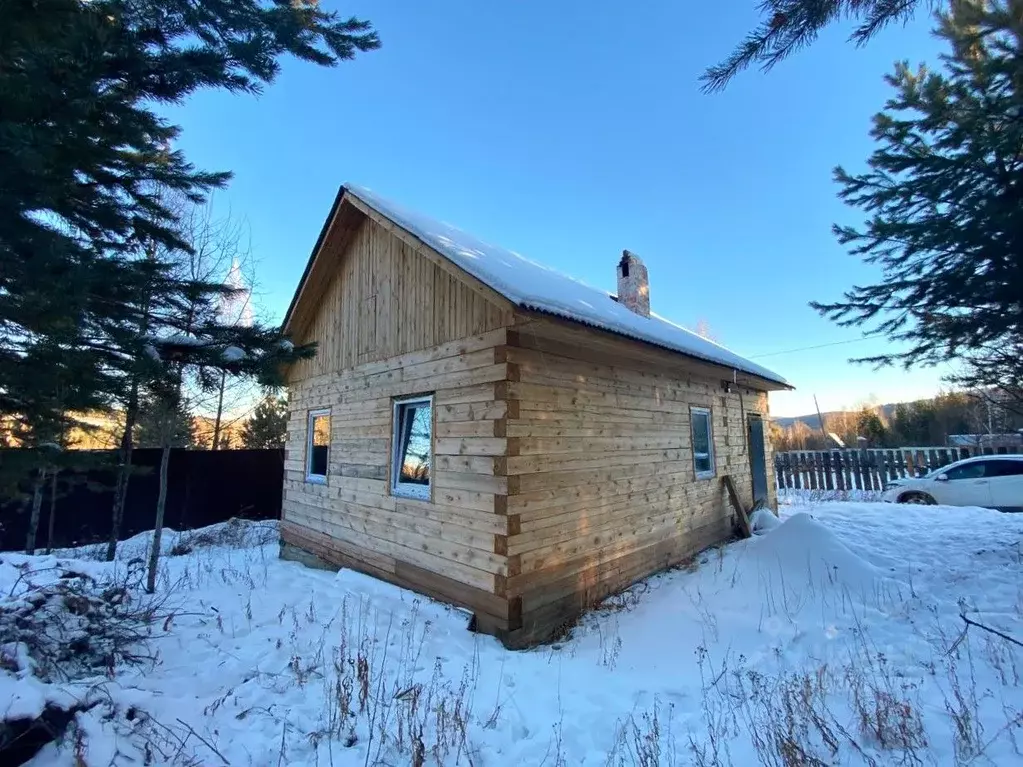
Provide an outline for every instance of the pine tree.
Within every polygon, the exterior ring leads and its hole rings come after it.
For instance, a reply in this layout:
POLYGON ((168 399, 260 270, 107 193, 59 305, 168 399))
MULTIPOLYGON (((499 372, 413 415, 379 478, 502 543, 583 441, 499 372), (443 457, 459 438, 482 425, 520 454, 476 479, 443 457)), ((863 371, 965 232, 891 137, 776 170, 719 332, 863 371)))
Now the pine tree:
MULTIPOLYGON (((323 10, 312 0, 125 0, 11 0, 5 3, 0 31, 0 425, 35 404, 37 420, 59 421, 67 410, 35 394, 36 384, 18 371, 34 346, 58 343, 81 353, 75 363, 81 382, 107 386, 95 391, 136 410, 141 383, 157 380, 145 336, 156 328, 149 312, 195 294, 174 272, 174 259, 146 257, 153 250, 170 253, 190 250, 167 199, 183 198, 195 203, 228 180, 229 173, 196 170, 174 146, 179 129, 159 115, 163 105, 176 104, 204 87, 255 94, 274 79, 286 54, 327 67, 380 45, 369 23, 323 10)), ((113 537, 127 488, 133 429, 130 416, 122 443, 113 537)))
POLYGON ((242 432, 242 443, 245 448, 252 449, 282 448, 286 440, 288 416, 288 404, 286 398, 272 395, 264 398, 244 425, 242 432))
POLYGON ((323 10, 313 0, 131 0, 11 0, 5 4, 0 32, 0 417, 19 413, 26 398, 15 369, 32 345, 78 328, 77 343, 95 350, 87 376, 95 379, 109 361, 105 333, 109 325, 139 327, 138 305, 131 302, 132 289, 152 282, 138 251, 153 242, 168 250, 189 249, 174 227, 174 213, 162 202, 168 189, 195 201, 228 180, 229 173, 196 170, 173 145, 179 129, 158 114, 161 105, 176 104, 203 87, 255 93, 276 77, 282 56, 288 55, 329 67, 380 44, 369 23, 323 10))
POLYGON ((942 56, 943 72, 901 63, 887 79, 896 93, 874 119, 872 135, 878 144, 864 173, 854 174, 837 167, 835 174, 843 201, 869 216, 862 226, 835 226, 836 237, 853 255, 881 269, 879 282, 850 289, 839 302, 812 304, 819 312, 840 324, 883 334, 896 344, 890 352, 858 360, 875 364, 927 365, 953 361, 964 362, 974 385, 1000 382, 1020 390, 1019 357, 999 365, 998 350, 1023 349, 1023 37, 1023 0, 961 0, 939 19, 937 34, 949 43, 950 52, 942 56))
POLYGON ((758 5, 762 21, 733 52, 725 61, 707 69, 701 78, 705 91, 717 91, 725 87, 735 75, 753 65, 759 65, 765 72, 793 53, 813 43, 824 28, 846 18, 855 18, 858 22, 849 40, 857 45, 863 45, 884 28, 894 23, 903 23, 911 19, 920 7, 934 8, 956 2, 956 0, 764 0, 758 5))
POLYGON ((168 409, 165 404, 166 396, 161 394, 151 394, 144 397, 139 408, 135 433, 135 447, 140 448, 161 448, 166 440, 171 448, 188 448, 194 446, 194 427, 191 413, 186 401, 182 399, 177 401, 168 409))

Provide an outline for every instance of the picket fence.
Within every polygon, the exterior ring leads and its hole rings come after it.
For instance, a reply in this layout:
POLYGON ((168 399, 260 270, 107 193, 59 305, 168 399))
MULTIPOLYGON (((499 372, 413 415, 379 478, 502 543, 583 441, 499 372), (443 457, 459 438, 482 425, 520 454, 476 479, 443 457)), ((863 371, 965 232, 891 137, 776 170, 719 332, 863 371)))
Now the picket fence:
POLYGON ((775 473, 778 489, 843 490, 861 490, 880 491, 889 480, 908 477, 917 477, 961 459, 981 454, 990 455, 1020 453, 1021 449, 1004 447, 994 448, 905 447, 894 449, 854 449, 822 451, 788 451, 775 453, 775 473))

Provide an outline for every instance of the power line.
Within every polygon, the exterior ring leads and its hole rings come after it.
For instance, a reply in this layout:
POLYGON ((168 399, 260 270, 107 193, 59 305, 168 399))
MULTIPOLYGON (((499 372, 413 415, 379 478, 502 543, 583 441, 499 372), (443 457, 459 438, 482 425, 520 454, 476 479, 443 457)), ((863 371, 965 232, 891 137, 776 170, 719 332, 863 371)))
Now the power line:
POLYGON ((861 342, 879 336, 879 332, 873 334, 869 334, 859 338, 849 339, 816 345, 750 356, 749 359, 758 359, 766 357, 778 356, 793 353, 861 342))

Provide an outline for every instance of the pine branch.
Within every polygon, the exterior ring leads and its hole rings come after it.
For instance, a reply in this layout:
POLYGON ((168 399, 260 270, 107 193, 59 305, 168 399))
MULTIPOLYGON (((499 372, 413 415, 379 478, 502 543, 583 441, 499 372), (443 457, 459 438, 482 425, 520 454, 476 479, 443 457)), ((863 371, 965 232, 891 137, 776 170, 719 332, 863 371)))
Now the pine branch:
POLYGON ((838 21, 844 16, 863 20, 849 38, 856 45, 864 45, 886 26, 911 19, 920 4, 932 7, 941 4, 936 0, 763 0, 759 6, 762 21, 724 61, 707 69, 701 77, 703 92, 722 91, 737 74, 754 65, 766 72, 789 56, 813 43, 824 28, 838 21))

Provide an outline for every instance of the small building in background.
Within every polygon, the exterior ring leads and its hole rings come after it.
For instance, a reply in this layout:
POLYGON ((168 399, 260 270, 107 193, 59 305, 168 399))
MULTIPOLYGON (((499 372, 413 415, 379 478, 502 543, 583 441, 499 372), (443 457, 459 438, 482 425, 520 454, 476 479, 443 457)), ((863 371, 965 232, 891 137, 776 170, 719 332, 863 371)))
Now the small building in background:
POLYGON ((992 434, 953 434, 948 436, 946 444, 950 447, 985 448, 997 449, 1002 448, 1016 450, 1023 448, 1023 434, 1014 431, 1014 433, 992 434))

